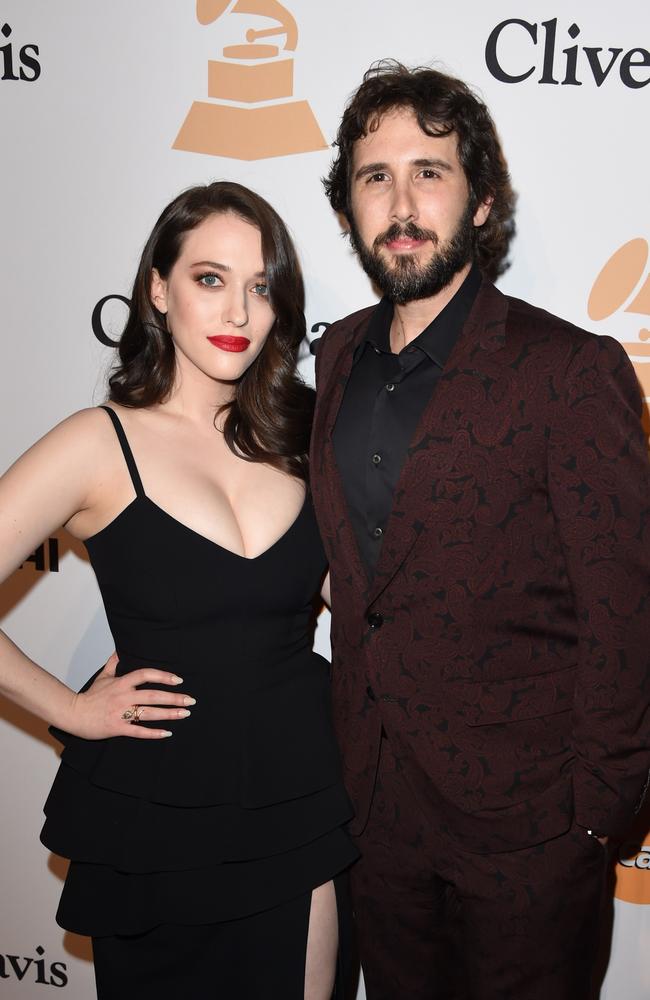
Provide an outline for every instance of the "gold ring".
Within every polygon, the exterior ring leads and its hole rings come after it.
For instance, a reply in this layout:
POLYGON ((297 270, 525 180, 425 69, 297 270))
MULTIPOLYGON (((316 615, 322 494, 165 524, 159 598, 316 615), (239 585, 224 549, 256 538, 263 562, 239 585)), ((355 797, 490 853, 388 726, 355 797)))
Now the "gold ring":
POLYGON ((142 712, 142 706, 134 705, 129 708, 123 712, 121 718, 126 721, 133 722, 137 722, 140 720, 142 712))

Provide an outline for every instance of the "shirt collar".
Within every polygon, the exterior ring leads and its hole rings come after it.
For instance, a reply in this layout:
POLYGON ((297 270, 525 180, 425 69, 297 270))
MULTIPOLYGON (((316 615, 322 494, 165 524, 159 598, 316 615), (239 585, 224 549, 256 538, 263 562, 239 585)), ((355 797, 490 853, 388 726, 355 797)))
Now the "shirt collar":
MULTIPOLYGON (((435 318, 408 346, 424 352, 434 363, 443 368, 466 320, 478 292, 482 279, 478 266, 473 264, 464 281, 451 300, 435 318)), ((365 339, 358 347, 356 354, 355 361, 360 357, 366 344, 383 353, 391 353, 390 342, 390 328, 393 317, 393 303, 384 296, 372 315, 365 339)))

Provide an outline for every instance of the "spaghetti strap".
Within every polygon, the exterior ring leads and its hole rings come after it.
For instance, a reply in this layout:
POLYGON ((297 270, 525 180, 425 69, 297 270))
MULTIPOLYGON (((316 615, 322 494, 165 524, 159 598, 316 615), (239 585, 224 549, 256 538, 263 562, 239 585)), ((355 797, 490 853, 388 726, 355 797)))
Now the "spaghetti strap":
POLYGON ((119 418, 113 409, 107 406, 101 406, 108 414, 112 422, 122 449, 123 453, 137 497, 146 497, 138 470, 129 444, 124 430, 119 418))

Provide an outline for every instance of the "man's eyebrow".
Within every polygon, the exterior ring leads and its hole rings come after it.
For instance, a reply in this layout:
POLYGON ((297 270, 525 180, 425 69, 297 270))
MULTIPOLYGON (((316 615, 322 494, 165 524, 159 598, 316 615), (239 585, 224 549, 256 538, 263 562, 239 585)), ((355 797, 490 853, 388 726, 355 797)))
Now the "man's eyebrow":
POLYGON ((374 173, 382 172, 388 169, 388 163, 376 162, 374 163, 366 164, 358 169, 355 174, 355 180, 374 173))
POLYGON ((419 158, 412 161, 412 165, 426 168, 427 167, 433 168, 440 171, 449 172, 453 171, 453 165, 447 161, 435 158, 419 158))
MULTIPOLYGON (((436 169, 442 172, 453 172, 454 166, 447 161, 441 159, 424 157, 426 158, 417 158, 410 161, 410 165, 415 167, 436 169)), ((359 168, 354 175, 354 179, 357 180, 369 175, 390 170, 389 164, 385 162, 376 162, 367 164, 359 168)))

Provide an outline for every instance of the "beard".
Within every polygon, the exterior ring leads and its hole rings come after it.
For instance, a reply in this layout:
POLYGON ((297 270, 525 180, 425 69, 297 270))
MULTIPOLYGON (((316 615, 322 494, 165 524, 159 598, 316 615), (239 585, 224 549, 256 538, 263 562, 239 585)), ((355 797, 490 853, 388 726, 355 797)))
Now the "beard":
POLYGON ((434 296, 449 284, 453 278, 473 257, 474 243, 473 211, 468 204, 455 232, 450 239, 441 243, 436 233, 419 227, 411 221, 403 225, 395 223, 387 230, 376 237, 371 248, 365 244, 353 219, 350 219, 350 240, 364 270, 372 282, 394 303, 400 305, 416 300, 434 296), (418 240, 430 240, 434 248, 433 254, 429 260, 421 264, 413 253, 396 255, 390 263, 381 255, 381 249, 386 243, 401 237, 418 240))

